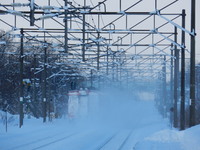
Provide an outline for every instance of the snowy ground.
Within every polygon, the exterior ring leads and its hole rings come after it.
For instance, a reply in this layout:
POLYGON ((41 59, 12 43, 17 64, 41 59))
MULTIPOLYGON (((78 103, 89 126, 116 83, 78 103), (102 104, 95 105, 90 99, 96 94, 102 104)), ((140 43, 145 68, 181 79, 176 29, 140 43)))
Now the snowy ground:
MULTIPOLYGON (((54 119, 53 122, 42 123, 42 119, 36 119, 32 118, 28 120, 27 116, 24 121, 24 125, 22 128, 18 128, 18 117, 13 118, 13 122, 9 124, 7 134, 5 131, 5 126, 1 121, 0 128, 0 150, 77 150, 200 150, 200 125, 181 132, 170 128, 168 121, 163 119, 158 113, 154 107, 153 101, 130 100, 130 99, 125 101, 115 97, 113 102, 113 96, 104 95, 104 100, 101 105, 105 106, 98 111, 98 115, 85 119, 73 120, 69 120, 66 118, 58 119, 54 119)), ((0 113, 4 115, 4 112, 0 113)))

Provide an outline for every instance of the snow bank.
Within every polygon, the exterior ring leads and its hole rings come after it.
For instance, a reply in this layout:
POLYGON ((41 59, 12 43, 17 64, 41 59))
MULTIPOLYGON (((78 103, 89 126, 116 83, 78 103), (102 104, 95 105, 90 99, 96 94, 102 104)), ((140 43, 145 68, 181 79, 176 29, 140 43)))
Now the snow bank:
POLYGON ((145 138, 144 140, 139 142, 134 148, 136 150, 147 150, 145 149, 152 150, 193 150, 200 150, 200 142, 199 144, 200 138, 200 125, 199 125, 192 128, 190 128, 184 131, 170 130, 168 129, 157 132, 150 136, 145 138))
POLYGON ((196 126, 185 131, 183 131, 184 135, 184 136, 181 140, 181 144, 184 148, 184 150, 200 150, 200 125, 196 126))

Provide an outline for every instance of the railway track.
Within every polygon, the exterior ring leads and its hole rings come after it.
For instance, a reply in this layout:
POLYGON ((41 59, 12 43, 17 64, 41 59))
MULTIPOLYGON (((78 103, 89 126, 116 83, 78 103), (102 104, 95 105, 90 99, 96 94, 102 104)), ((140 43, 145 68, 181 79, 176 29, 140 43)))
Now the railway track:
POLYGON ((106 139, 96 150, 109 150, 111 146, 112 147, 114 146, 115 148, 113 149, 118 150, 123 150, 123 149, 127 142, 129 138, 132 134, 132 131, 128 131, 130 132, 126 133, 126 135, 123 135, 119 133, 117 133, 106 139), (121 140, 117 140, 118 138, 117 139, 118 135, 120 137, 121 135, 122 139, 121 140))
POLYGON ((102 150, 113 138, 114 136, 115 138, 116 134, 106 139, 96 150, 102 150))
POLYGON ((26 149, 34 150, 41 149, 47 146, 54 144, 58 142, 60 142, 74 136, 78 134, 79 133, 72 133, 65 135, 67 134, 63 134, 63 132, 61 133, 59 133, 43 137, 32 141, 27 143, 26 142, 23 144, 13 147, 7 150, 28 150, 26 149), (55 138, 56 137, 58 138, 55 138))
POLYGON ((68 135, 61 138, 59 138, 50 142, 46 143, 42 145, 32 149, 33 150, 37 150, 43 148, 47 146, 51 146, 49 145, 54 144, 60 142, 69 138, 77 134, 70 134, 72 135, 68 135))
POLYGON ((30 142, 24 143, 24 144, 13 147, 8 150, 28 150, 26 149, 33 150, 40 150, 55 149, 56 144, 57 145, 62 145, 67 148, 72 146, 74 150, 80 150, 80 148, 84 149, 93 150, 111 150, 109 149, 118 150, 123 150, 129 138, 132 134, 132 131, 126 131, 103 133, 97 133, 94 131, 86 131, 84 132, 80 132, 68 133, 67 135, 64 133, 59 133, 34 140, 30 142))

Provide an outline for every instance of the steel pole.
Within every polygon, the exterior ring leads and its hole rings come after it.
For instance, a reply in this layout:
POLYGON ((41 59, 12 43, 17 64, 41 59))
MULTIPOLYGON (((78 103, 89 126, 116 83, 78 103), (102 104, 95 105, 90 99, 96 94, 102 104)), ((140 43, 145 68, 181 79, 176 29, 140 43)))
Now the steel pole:
POLYGON ((173 55, 174 57, 173 43, 171 46, 171 57, 172 55, 171 59, 171 63, 170 76, 170 99, 171 97, 170 104, 170 118, 171 126, 173 126, 173 110, 172 107, 173 109, 174 95, 173 97, 174 93, 173 89, 174 83, 173 85, 174 81, 174 60, 173 55))
MULTIPOLYGON (((178 112, 177 108, 178 96, 178 87, 179 83, 178 85, 179 81, 179 50, 178 50, 176 45, 174 45, 175 55, 175 63, 174 67, 175 65, 174 72, 174 127, 177 128, 178 126, 178 112)), ((177 27, 175 27, 175 37, 174 41, 177 42, 177 27)))
POLYGON ((108 69, 109 65, 109 55, 108 50, 109 52, 109 47, 107 45, 106 58, 106 63, 107 61, 106 68, 106 74, 108 77, 109 67, 108 69))
MULTIPOLYGON (((182 31, 182 43, 181 41, 183 48, 182 46, 181 53, 181 103, 180 118, 180 130, 184 130, 185 128, 185 33, 186 32, 182 31)), ((185 15, 185 11, 183 8, 182 13, 182 27, 185 28, 185 19, 186 13, 185 15)))
POLYGON ((65 26, 64 24, 65 28, 65 33, 64 37, 65 41, 64 50, 65 48, 65 53, 68 53, 68 12, 67 8, 68 4, 68 0, 64 0, 65 2, 65 15, 64 22, 65 26))
POLYGON ((190 119, 189 126, 191 127, 195 125, 196 124, 195 119, 195 104, 196 106, 195 102, 195 22, 196 24, 195 19, 195 0, 191 0, 191 31, 192 33, 193 31, 194 35, 191 35, 191 44, 190 61, 190 119))
POLYGON ((98 72, 100 68, 100 63, 99 65, 100 61, 100 31, 99 33, 100 27, 100 15, 98 15, 98 26, 97 39, 98 39, 97 44, 97 68, 98 72))
MULTIPOLYGON (((85 38, 86 40, 85 35, 85 29, 86 25, 85 27, 86 21, 86 16, 83 12, 83 20, 82 29, 83 27, 82 32, 82 60, 85 61, 85 45, 86 47, 85 42, 85 38)), ((85 11, 86 4, 86 0, 84 0, 84 9, 85 11)))
POLYGON ((93 69, 91 69, 90 72, 90 78, 91 78, 90 80, 91 84, 90 82, 91 86, 91 89, 93 89, 93 69))
POLYGON ((46 74, 47 64, 46 66, 47 60, 47 47, 45 42, 44 49, 44 63, 43 78, 43 91, 42 89, 43 93, 42 91, 43 95, 43 122, 46 122, 47 110, 47 105, 46 90, 46 74))
POLYGON ((122 10, 122 0, 119 0, 119 8, 121 12, 122 10))
POLYGON ((164 56, 163 65, 163 73, 162 71, 163 75, 163 112, 165 119, 167 116, 167 110, 166 112, 167 104, 166 106, 167 102, 166 104, 167 96, 166 92, 167 94, 166 84, 166 56, 164 56))
POLYGON ((23 70, 24 64, 23 66, 24 54, 24 46, 23 44, 24 32, 22 28, 20 32, 21 36, 21 40, 20 45, 21 43, 20 50, 20 56, 19 61, 20 59, 20 97, 19 112, 20 116, 19 119, 20 117, 19 122, 19 127, 21 128, 23 124, 24 113, 23 112, 24 95, 23 88, 23 70))

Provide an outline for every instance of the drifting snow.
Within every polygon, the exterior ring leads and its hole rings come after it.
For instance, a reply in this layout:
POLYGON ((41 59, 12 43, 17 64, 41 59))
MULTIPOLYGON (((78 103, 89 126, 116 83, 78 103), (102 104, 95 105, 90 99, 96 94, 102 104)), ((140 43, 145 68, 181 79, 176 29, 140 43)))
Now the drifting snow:
MULTIPOLYGON (((115 150, 120 147, 123 150, 175 150, 200 150, 200 143, 199 145, 200 137, 200 125, 181 132, 174 129, 170 129, 168 121, 160 116, 154 106, 154 102, 146 99, 154 97, 149 93, 137 94, 139 93, 131 94, 124 91, 114 90, 106 90, 101 92, 98 102, 95 102, 95 109, 90 109, 88 116, 80 119, 76 118, 68 118, 66 114, 62 119, 53 119, 53 122, 42 123, 42 119, 29 118, 25 116, 23 128, 18 128, 18 116, 15 116, 8 114, 8 118, 13 118, 11 122, 8 125, 8 131, 6 134, 3 118, 5 118, 5 112, 1 112, 0 133, 0 150, 28 150, 32 149, 53 150, 95 150, 101 148, 105 150, 115 150)), ((89 99, 91 101, 96 94, 93 93, 89 99)), ((88 108, 92 107, 90 104, 88 108)))

